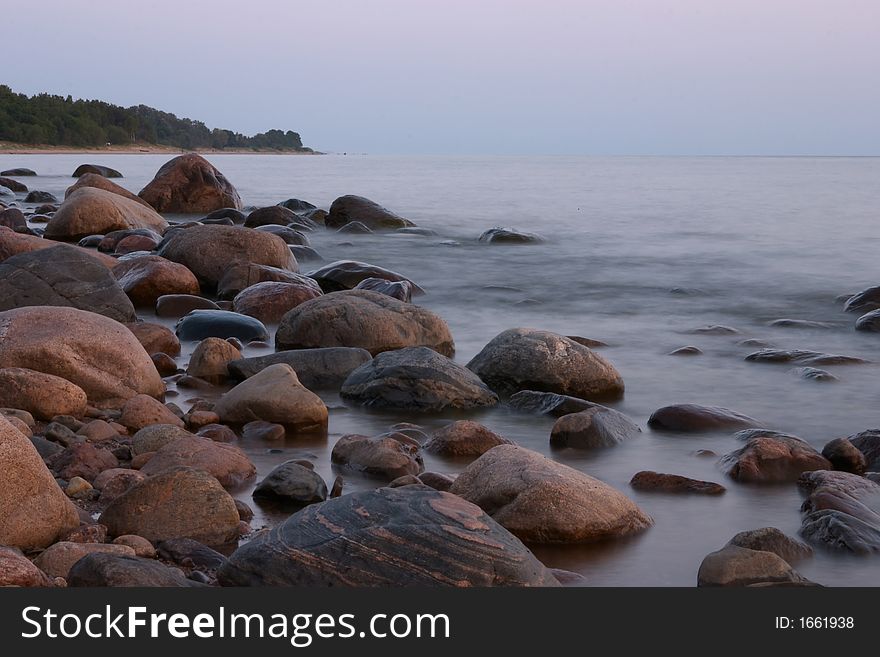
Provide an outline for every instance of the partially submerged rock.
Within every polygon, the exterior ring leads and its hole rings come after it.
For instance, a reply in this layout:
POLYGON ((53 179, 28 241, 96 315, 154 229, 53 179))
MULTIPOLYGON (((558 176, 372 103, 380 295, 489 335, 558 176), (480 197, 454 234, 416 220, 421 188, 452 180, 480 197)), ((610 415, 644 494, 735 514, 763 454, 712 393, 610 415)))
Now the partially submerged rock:
POLYGON ((331 455, 331 461, 339 467, 390 481, 405 475, 417 475, 425 469, 418 445, 398 432, 372 437, 354 434, 342 436, 334 446, 331 455))
POLYGON ((369 352, 364 349, 347 347, 329 347, 325 348, 290 350, 262 356, 246 358, 228 363, 229 375, 239 379, 248 378, 272 365, 282 363, 291 366, 302 384, 311 390, 333 388, 338 389, 353 371, 372 358, 369 352))
POLYGON ((596 404, 588 409, 560 417, 553 426, 550 438, 550 444, 557 447, 570 447, 580 449, 589 449, 614 446, 641 433, 641 429, 625 415, 613 409, 596 404))
POLYGON ((159 212, 168 213, 206 213, 223 208, 232 208, 241 210, 242 204, 238 192, 229 180, 203 157, 193 152, 172 158, 160 168, 151 182, 139 192, 139 196, 159 212))
POLYGON ((714 586, 748 586, 762 584, 808 585, 811 583, 797 572, 781 557, 771 552, 748 549, 734 545, 729 545, 706 556, 700 566, 697 585, 701 587, 714 586))
POLYGON ((696 432, 751 428, 760 426, 760 422, 750 417, 729 409, 718 407, 703 406, 694 404, 678 404, 664 407, 655 411, 648 420, 648 426, 654 430, 674 432, 696 432))
POLYGON ((725 492, 725 487, 717 483, 693 479, 679 475, 654 472, 650 471, 640 471, 632 477, 630 484, 634 489, 645 491, 651 491, 669 493, 691 493, 713 495, 718 495, 725 492))
POLYGON ((391 230, 416 225, 411 222, 370 200, 363 197, 352 195, 347 195, 338 198, 332 203, 329 213, 325 220, 325 225, 329 228, 339 228, 351 222, 357 221, 362 223, 372 230, 391 230))
POLYGON ((765 430, 744 431, 745 446, 726 455, 719 462, 724 472, 737 481, 756 483, 777 483, 797 480, 801 473, 809 471, 830 469, 831 464, 809 444, 796 437, 765 430))
POLYGON ((423 446, 425 451, 448 457, 476 457, 499 445, 514 443, 478 423, 467 420, 460 420, 447 425, 435 431, 428 442, 423 446))

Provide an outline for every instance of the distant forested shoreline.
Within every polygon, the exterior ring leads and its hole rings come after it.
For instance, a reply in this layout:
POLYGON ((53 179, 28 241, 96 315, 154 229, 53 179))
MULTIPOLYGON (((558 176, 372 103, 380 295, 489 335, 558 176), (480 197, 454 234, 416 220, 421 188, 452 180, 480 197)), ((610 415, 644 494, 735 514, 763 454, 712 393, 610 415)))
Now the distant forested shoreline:
POLYGON ((271 130, 251 136, 219 128, 210 129, 203 122, 185 118, 144 105, 139 105, 126 108, 97 100, 82 100, 44 93, 31 96, 16 93, 7 85, 0 85, 0 141, 25 144, 78 147, 121 146, 146 144, 185 149, 249 149, 312 152, 303 146, 300 135, 294 131, 271 130))

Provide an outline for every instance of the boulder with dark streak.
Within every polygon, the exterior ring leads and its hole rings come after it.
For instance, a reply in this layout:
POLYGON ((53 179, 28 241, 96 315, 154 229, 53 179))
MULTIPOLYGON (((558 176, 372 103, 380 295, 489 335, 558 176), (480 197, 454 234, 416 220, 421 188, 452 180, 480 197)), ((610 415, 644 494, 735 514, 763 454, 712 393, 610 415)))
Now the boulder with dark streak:
POLYGON ((558 582, 522 543, 477 507, 453 495, 418 486, 409 486, 402 488, 384 488, 347 495, 307 507, 269 532, 261 534, 233 554, 228 562, 218 573, 218 582, 224 586, 319 586, 323 587, 476 586, 557 586, 558 582))

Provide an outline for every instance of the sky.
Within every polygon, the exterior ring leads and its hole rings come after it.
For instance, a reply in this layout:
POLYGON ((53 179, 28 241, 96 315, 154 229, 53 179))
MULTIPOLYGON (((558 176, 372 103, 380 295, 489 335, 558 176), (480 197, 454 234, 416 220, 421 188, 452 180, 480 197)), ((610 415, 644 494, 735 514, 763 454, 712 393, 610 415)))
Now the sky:
POLYGON ((5 16, 0 51, 4 63, 2 81, 21 93, 45 92, 100 99, 126 106, 144 104, 248 135, 275 128, 299 131, 305 144, 322 151, 383 154, 880 155, 880 0, 149 0, 26 0, 5 16))

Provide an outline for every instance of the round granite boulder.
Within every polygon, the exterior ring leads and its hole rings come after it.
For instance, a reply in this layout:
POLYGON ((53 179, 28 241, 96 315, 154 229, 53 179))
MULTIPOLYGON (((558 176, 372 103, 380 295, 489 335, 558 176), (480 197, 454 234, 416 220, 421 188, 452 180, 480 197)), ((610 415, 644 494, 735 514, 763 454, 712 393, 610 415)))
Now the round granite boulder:
POLYGON ((46 226, 45 236, 50 239, 63 240, 78 240, 89 235, 104 234, 117 230, 146 228, 162 233, 169 225, 157 212, 118 194, 94 187, 82 187, 68 196, 46 226))
POLYGON ((229 180, 203 156, 193 153, 178 156, 167 162, 160 168, 151 182, 139 192, 139 196, 159 212, 188 214, 193 213, 206 213, 225 208, 243 209, 238 192, 229 180))

